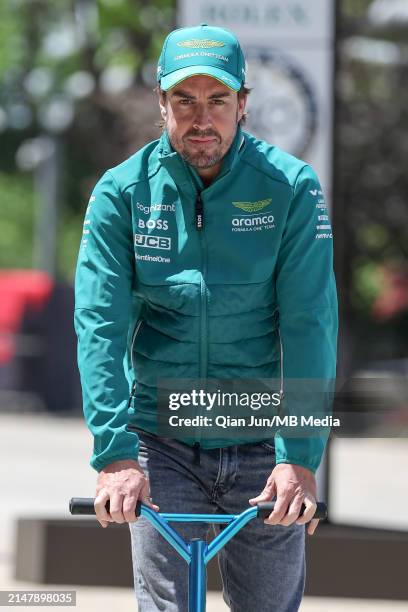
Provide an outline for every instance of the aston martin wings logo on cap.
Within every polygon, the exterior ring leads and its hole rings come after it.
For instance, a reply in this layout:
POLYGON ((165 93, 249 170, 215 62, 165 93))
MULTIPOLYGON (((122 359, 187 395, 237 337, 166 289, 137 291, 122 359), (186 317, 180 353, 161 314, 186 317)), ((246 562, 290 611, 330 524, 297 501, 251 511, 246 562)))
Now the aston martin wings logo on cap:
POLYGON ((265 208, 271 203, 272 199, 271 198, 253 202, 231 202, 234 206, 248 213, 257 212, 265 208))
POLYGON ((177 46, 191 48, 206 48, 221 47, 225 46, 225 42, 206 39, 193 39, 189 40, 177 42, 177 46))

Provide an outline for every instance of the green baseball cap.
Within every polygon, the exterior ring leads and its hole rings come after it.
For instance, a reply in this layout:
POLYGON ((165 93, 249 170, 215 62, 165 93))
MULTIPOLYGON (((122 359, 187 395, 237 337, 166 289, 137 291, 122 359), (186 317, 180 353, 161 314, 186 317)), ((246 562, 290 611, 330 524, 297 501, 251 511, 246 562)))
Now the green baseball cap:
POLYGON ((173 31, 167 36, 159 59, 157 71, 157 79, 160 84, 161 89, 166 91, 185 79, 195 75, 207 75, 218 80, 234 91, 238 91, 241 87, 245 80, 245 58, 238 40, 233 33, 225 29, 202 24, 196 27, 181 28, 173 31))

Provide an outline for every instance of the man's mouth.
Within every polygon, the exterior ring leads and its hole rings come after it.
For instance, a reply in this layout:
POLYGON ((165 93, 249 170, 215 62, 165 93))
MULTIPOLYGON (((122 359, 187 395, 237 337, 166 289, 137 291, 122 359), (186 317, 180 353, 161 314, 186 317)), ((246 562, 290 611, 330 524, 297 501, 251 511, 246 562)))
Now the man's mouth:
POLYGON ((206 135, 191 134, 186 137, 186 140, 193 145, 202 146, 202 145, 206 146, 217 143, 220 140, 218 136, 214 134, 204 134, 206 135))
POLYGON ((217 138, 213 137, 197 138, 199 137, 188 137, 187 139, 190 143, 198 145, 208 145, 217 142, 217 138))

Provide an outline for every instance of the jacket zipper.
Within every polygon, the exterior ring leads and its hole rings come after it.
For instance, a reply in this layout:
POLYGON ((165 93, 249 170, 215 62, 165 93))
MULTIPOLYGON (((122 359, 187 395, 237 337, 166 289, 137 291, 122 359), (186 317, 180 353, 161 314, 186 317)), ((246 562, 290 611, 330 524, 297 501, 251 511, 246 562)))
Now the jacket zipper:
POLYGON ((199 231, 203 230, 204 217, 203 214, 203 205, 201 197, 201 193, 197 194, 195 210, 196 214, 196 229, 199 231))
POLYGON ((207 253, 205 236, 204 231, 204 213, 201 193, 197 193, 195 209, 196 228, 200 235, 201 250, 202 258, 202 274, 200 284, 200 362, 200 378, 206 378, 207 374, 207 334, 208 330, 207 319, 207 289, 206 285, 207 267, 207 253))
MULTIPOLYGON (((208 327, 207 322, 207 289, 206 285, 207 267, 207 253, 205 236, 204 231, 204 212, 201 194, 199 191, 196 198, 195 209, 195 215, 196 229, 199 233, 201 247, 202 261, 202 273, 200 283, 200 363, 199 374, 201 379, 206 379, 207 373, 207 361, 208 357, 207 340, 208 327)), ((200 465, 200 444, 197 440, 193 445, 194 455, 194 464, 200 465)))

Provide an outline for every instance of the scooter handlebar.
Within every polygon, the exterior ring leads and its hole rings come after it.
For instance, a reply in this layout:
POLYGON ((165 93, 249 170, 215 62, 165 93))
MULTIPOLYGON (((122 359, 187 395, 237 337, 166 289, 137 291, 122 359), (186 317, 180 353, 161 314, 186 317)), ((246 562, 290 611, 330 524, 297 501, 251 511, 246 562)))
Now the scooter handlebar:
MULTIPOLYGON (((69 505, 69 509, 71 514, 76 515, 95 515, 94 498, 79 498, 75 497, 70 499, 69 505)), ((141 504, 140 499, 136 505, 135 515, 140 517, 141 508, 141 504)), ((108 514, 110 510, 110 503, 108 499, 105 506, 108 514)))
MULTIPOLYGON (((70 513, 74 515, 95 515, 94 498, 71 498, 69 505, 70 513)), ((257 505, 258 510, 257 517, 264 519, 268 517, 274 509, 276 501, 269 501, 267 502, 259 502, 257 505)), ((313 517, 317 519, 325 519, 327 516, 327 507, 325 503, 321 502, 317 502, 317 508, 313 517)), ((139 499, 136 505, 135 515, 140 517, 141 509, 141 503, 139 499)), ((306 508, 304 504, 302 504, 301 511, 299 516, 302 516, 306 508)), ((109 513, 109 499, 106 504, 106 508, 109 513)))
MULTIPOLYGON (((274 509, 276 501, 268 501, 266 502, 261 502, 257 503, 258 511, 257 517, 264 519, 268 517, 274 509)), ((317 502, 317 507, 313 518, 318 519, 323 519, 327 518, 327 505, 323 502, 317 502)), ((302 516, 306 508, 305 504, 302 504, 301 509, 299 516, 302 516)))

